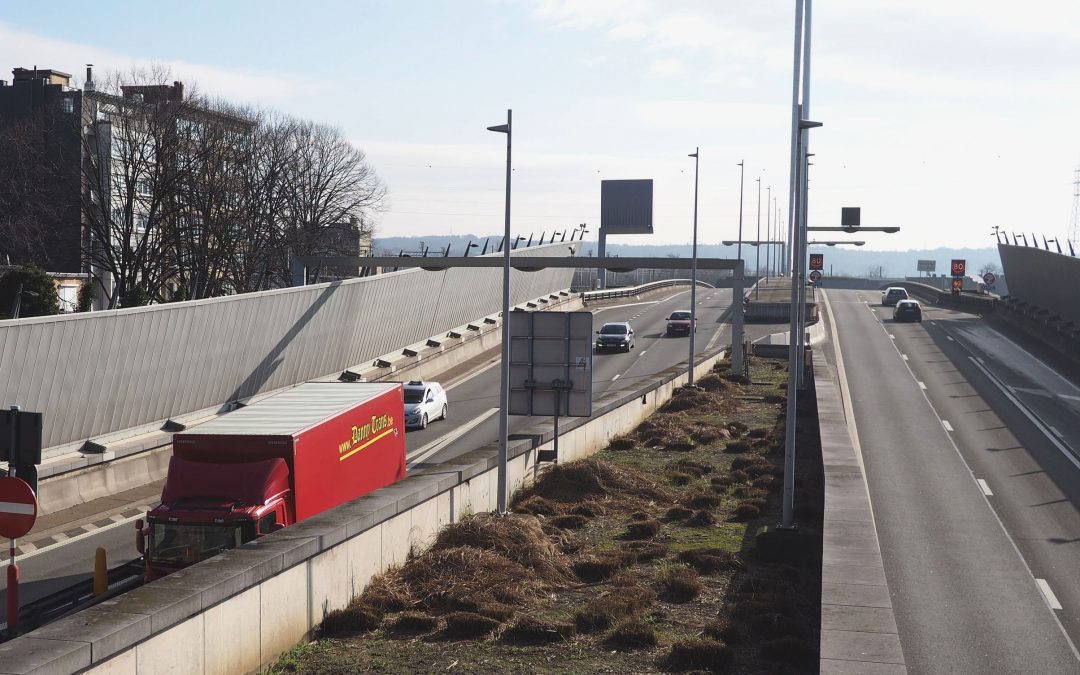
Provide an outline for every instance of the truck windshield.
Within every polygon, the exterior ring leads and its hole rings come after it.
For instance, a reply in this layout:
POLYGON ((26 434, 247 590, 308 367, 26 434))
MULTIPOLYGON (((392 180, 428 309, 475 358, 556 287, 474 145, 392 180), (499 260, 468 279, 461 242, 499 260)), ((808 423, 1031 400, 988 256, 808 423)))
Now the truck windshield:
POLYGON ((225 550, 234 548, 255 538, 255 531, 253 523, 199 524, 153 523, 148 554, 150 562, 172 566, 185 566, 213 556, 225 550))

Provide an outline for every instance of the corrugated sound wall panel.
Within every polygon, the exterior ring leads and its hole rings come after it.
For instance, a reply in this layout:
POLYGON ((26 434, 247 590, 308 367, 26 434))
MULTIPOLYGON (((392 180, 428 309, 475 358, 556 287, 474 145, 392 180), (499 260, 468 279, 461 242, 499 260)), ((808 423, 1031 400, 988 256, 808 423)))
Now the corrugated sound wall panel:
POLYGON ((1035 247, 999 245, 998 249, 1009 291, 1010 297, 1023 300, 1080 325, 1080 303, 1077 299, 1077 291, 1080 287, 1080 258, 1060 254, 1035 247))
MULTIPOLYGON (((502 287, 500 269, 457 268, 435 273, 417 269, 346 281, 150 307, 0 322, 0 404, 45 413, 44 446, 59 446, 141 426, 333 373, 499 311, 502 287)), ((514 305, 570 286, 572 269, 550 269, 512 274, 511 300, 514 305)), ((514 256, 567 255, 571 251, 566 243, 515 251, 514 256)))

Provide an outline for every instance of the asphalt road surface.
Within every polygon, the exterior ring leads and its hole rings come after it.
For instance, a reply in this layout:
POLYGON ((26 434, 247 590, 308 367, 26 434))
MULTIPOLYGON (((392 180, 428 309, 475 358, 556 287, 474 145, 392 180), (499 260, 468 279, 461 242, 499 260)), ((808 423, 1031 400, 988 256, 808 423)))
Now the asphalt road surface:
POLYGON ((877 292, 827 291, 839 336, 879 539, 905 658, 912 673, 1080 673, 1076 647, 1080 593, 1074 577, 1080 568, 1080 462, 1068 452, 1080 447, 1077 407, 1080 392, 1033 356, 1007 340, 975 316, 928 307, 922 324, 892 322, 892 308, 880 307, 877 292))

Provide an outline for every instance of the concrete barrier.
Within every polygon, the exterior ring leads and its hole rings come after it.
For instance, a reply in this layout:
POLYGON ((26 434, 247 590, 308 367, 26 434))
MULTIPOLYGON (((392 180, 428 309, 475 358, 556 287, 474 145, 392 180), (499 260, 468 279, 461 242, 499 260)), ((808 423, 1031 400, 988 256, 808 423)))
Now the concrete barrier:
MULTIPOLYGON (((328 612, 345 606, 376 574, 404 561, 410 552, 428 546, 441 527, 469 513, 494 510, 497 500, 497 447, 493 444, 444 464, 418 467, 407 479, 334 510, 309 519, 0 645, 0 673, 8 675, 32 673, 249 673, 274 661, 281 653, 305 639, 328 612)), ((560 447, 563 461, 589 456, 604 447, 611 437, 631 430, 670 398, 674 390, 686 382, 686 368, 677 366, 657 375, 654 382, 628 394, 607 396, 596 403, 592 418, 571 418, 561 424, 560 447)), ((550 448, 552 437, 551 425, 544 422, 531 428, 509 447, 508 484, 514 492, 535 477, 537 451, 550 448)), ((695 377, 704 376, 725 353, 717 350, 702 358, 695 367, 695 377)))

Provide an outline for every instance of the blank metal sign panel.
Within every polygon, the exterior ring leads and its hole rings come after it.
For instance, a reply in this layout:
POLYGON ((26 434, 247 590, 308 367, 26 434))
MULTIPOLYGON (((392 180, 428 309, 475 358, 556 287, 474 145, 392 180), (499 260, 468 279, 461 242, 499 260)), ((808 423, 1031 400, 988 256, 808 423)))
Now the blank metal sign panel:
POLYGON ((509 319, 510 349, 509 380, 509 415, 554 415, 559 401, 558 415, 578 417, 591 417, 593 316, 590 311, 573 312, 511 312, 509 319))

